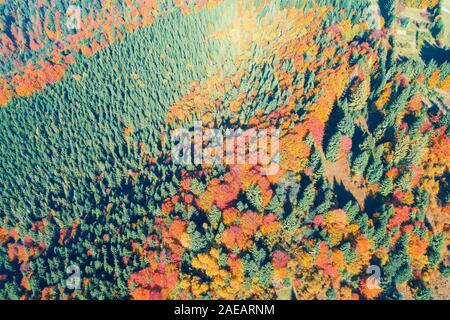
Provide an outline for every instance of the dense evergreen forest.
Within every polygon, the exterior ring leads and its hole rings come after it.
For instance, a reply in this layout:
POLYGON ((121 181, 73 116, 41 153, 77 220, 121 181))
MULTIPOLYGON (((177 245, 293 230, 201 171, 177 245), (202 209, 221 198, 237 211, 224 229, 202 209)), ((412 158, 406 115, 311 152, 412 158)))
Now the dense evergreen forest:
POLYGON ((450 186, 450 118, 449 109, 450 57, 445 41, 441 1, 299 0, 218 0, 212 1, 166 0, 80 1, 82 30, 65 30, 65 13, 73 0, 6 1, 0 4, 0 106, 0 272, 0 299, 448 299, 450 186), (208 128, 243 129, 275 128, 280 130, 280 172, 264 177, 258 164, 176 165, 173 160, 173 130, 191 128, 199 120, 208 128), (428 27, 437 47, 433 59, 402 55, 397 42, 399 6, 424 9, 432 20, 428 27), (379 16, 371 11, 375 3, 379 16))

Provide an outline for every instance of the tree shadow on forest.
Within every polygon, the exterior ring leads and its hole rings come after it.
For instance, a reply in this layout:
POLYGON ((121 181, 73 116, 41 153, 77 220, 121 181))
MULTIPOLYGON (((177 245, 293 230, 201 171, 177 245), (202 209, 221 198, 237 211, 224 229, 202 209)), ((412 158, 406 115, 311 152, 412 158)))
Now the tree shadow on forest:
POLYGON ((345 115, 343 111, 338 107, 337 102, 335 102, 331 112, 329 118, 327 125, 325 129, 325 134, 323 144, 324 146, 328 146, 328 144, 332 136, 338 131, 337 127, 339 123, 344 117, 345 115))
POLYGON ((438 64, 442 64, 446 62, 450 62, 450 50, 447 46, 447 48, 441 48, 435 45, 434 45, 427 41, 422 48, 420 54, 423 61, 428 64, 429 63, 433 60, 435 60, 438 64))
POLYGON ((357 202, 356 198, 353 195, 350 191, 346 189, 346 188, 342 183, 337 181, 335 177, 333 180, 333 185, 334 185, 333 189, 336 195, 338 204, 341 208, 342 207, 347 203, 350 201, 357 202))
POLYGON ((374 107, 373 108, 369 107, 368 113, 368 117, 367 124, 370 132, 373 132, 382 121, 384 120, 385 116, 382 111, 374 107))
POLYGON ((380 194, 377 194, 373 196, 368 195, 365 201, 365 210, 369 217, 371 218, 377 210, 379 210, 384 203, 383 198, 380 194))

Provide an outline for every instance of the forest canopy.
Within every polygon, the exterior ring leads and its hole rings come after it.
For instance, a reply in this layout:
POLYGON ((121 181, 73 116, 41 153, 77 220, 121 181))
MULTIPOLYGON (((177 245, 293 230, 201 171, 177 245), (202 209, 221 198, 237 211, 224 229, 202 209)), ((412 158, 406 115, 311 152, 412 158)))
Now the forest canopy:
POLYGON ((376 0, 216 0, 212 1, 168 0, 36 0, 7 0, 0 3, 0 283, 0 299, 388 299, 448 299, 450 186, 450 119, 449 110, 450 61, 445 1, 376 0), (174 164, 171 139, 175 130, 191 127, 200 120, 206 129, 235 130, 279 130, 279 170, 274 175, 262 175, 259 163, 225 163, 181 165, 174 164), (411 36, 417 50, 407 55, 402 47, 402 29, 411 36), (67 28, 67 18, 79 12, 79 30, 67 28), (417 20, 401 18, 406 13, 419 13, 417 20))

